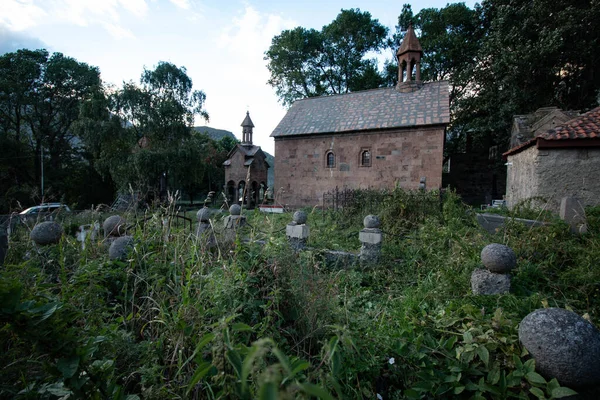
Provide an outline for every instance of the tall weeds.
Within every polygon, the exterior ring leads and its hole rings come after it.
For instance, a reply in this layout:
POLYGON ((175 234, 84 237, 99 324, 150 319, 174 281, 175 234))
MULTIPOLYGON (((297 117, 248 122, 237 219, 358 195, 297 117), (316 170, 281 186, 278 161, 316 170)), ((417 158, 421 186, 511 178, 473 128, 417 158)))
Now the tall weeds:
MULTIPOLYGON (((0 398, 222 399, 231 398, 376 398, 429 398, 436 397, 497 398, 539 396, 552 397, 569 390, 534 374, 534 365, 516 339, 517 323, 529 312, 545 305, 571 308, 597 322, 600 317, 599 269, 600 239, 595 209, 589 210, 590 234, 573 237, 565 224, 557 223, 532 230, 514 222, 503 235, 490 235, 477 227, 472 211, 451 193, 394 191, 386 193, 366 192, 357 196, 357 203, 335 213, 309 209, 310 249, 294 254, 287 244, 283 230, 291 215, 275 216, 246 211, 250 224, 241 229, 234 244, 226 245, 220 240, 224 216, 216 211, 212 221, 219 245, 211 248, 186 225, 173 220, 174 203, 143 216, 127 215, 136 244, 125 261, 109 261, 104 241, 90 241, 83 250, 73 236, 66 236, 57 246, 35 249, 24 230, 13 237, 7 261, 0 271, 0 347, 1 357, 0 398), (511 295, 487 297, 470 295, 469 275, 479 264, 479 251, 490 242, 508 243, 518 255, 511 295), (385 242, 381 265, 367 269, 331 270, 320 260, 319 249, 358 250, 357 234, 367 213, 380 215, 385 242)), ((90 213, 86 224, 104 218, 90 213)))

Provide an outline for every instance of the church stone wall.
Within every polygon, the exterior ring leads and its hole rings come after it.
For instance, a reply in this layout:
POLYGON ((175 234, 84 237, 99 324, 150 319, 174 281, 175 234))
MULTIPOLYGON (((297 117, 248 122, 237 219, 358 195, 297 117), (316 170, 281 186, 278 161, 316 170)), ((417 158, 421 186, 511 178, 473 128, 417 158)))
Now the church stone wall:
MULTIPOLYGON (((225 184, 230 181, 234 181, 236 185, 241 181, 246 181, 248 171, 248 167, 244 166, 245 158, 243 154, 237 150, 231 158, 231 165, 225 168, 225 184)), ((250 181, 256 181, 260 184, 262 182, 267 183, 268 170, 266 166, 264 157, 257 154, 254 161, 251 166, 251 174, 250 181)))
POLYGON ((336 188, 355 188, 392 189, 396 185, 406 189, 418 189, 421 176, 427 178, 427 189, 441 188, 444 136, 444 126, 434 126, 425 128, 333 134, 322 134, 310 136, 275 137, 275 184, 274 191, 276 202, 292 207, 321 205, 324 193, 336 188), (371 154, 371 166, 361 166, 361 153, 368 148, 371 154), (326 156, 331 149, 335 156, 335 166, 331 168, 327 167, 326 156))
POLYGON ((520 152, 507 157, 508 168, 506 200, 509 208, 513 208, 521 201, 532 198, 540 199, 533 204, 558 213, 562 197, 568 196, 580 199, 584 206, 600 205, 600 197, 600 148, 572 148, 540 149, 532 146, 520 152))

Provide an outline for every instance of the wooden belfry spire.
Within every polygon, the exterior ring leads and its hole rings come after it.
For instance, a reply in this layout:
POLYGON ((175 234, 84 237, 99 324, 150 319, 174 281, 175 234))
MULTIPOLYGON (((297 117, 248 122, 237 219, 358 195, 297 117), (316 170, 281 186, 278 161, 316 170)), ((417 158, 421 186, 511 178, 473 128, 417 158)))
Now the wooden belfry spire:
POLYGON ((242 145, 252 145, 253 143, 252 137, 253 135, 253 129, 254 125, 249 115, 249 111, 247 111, 247 114, 241 125, 243 128, 243 134, 242 145))

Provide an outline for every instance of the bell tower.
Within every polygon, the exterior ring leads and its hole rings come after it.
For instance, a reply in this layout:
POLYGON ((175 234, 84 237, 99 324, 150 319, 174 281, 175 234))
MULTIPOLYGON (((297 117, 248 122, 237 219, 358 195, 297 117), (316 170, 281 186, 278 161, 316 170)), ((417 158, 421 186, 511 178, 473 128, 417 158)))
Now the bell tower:
POLYGON ((243 128, 243 132, 242 145, 246 145, 251 146, 253 145, 253 129, 254 125, 249 115, 249 111, 247 111, 247 114, 241 125, 243 128))
POLYGON ((404 86, 418 86, 421 82, 421 73, 420 62, 423 51, 418 39, 417 39, 411 23, 408 28, 402 43, 396 54, 398 63, 398 89, 400 89, 404 86))

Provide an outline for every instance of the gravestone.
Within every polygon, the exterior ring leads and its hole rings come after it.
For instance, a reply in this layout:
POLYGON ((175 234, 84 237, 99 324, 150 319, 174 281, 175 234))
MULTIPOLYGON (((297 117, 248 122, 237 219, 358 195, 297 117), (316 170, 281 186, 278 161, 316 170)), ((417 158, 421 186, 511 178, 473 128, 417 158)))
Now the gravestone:
POLYGON ((479 268, 474 271, 471 276, 471 287, 474 294, 496 295, 509 293, 510 289, 510 275, 494 273, 484 269, 479 268))
POLYGON ((124 261, 133 247, 134 241, 132 236, 122 236, 115 239, 111 244, 109 250, 109 258, 112 260, 117 260, 124 261))
POLYGON ((580 200, 574 197, 563 197, 561 200, 559 216, 563 220, 570 226, 571 232, 583 234, 587 232, 587 227, 584 207, 583 206, 580 200))
POLYGON ((107 217, 103 224, 104 236, 105 238, 110 237, 117 237, 121 236, 125 234, 126 224, 126 220, 118 215, 114 215, 107 217))
POLYGON ((30 234, 30 237, 37 245, 42 246, 59 243, 61 238, 63 234, 63 229, 61 225, 53 221, 46 221, 35 225, 30 234))
POLYGON ((233 204, 229 209, 230 215, 225 218, 224 223, 224 238, 225 242, 230 243, 235 241, 236 234, 238 229, 246 225, 246 217, 241 214, 241 207, 237 204, 233 204))
POLYGON ((556 378, 561 385, 575 388, 596 386, 600 385, 600 332, 593 324, 571 311, 558 308, 537 309, 526 316, 519 325, 518 335, 520 341, 536 361, 536 370, 548 379, 556 378))
POLYGON ((85 248, 87 238, 89 237, 91 241, 96 240, 99 232, 100 226, 98 222, 96 222, 93 224, 80 225, 76 234, 76 240, 81 242, 82 250, 86 249, 85 248))
POLYGON ((198 226, 196 232, 196 236, 209 248, 216 246, 216 238, 212 226, 210 222, 210 215, 211 213, 209 208, 205 207, 197 211, 198 226))
POLYGON ((516 257, 512 249, 505 245, 493 243, 484 247, 481 253, 481 260, 484 265, 490 272, 497 273, 509 273, 516 265, 516 257))
POLYGON ((361 250, 359 256, 360 261, 362 264, 369 265, 375 264, 378 262, 381 255, 382 240, 383 236, 382 231, 379 229, 380 221, 378 217, 374 215, 368 215, 363 219, 364 229, 359 232, 359 239, 361 243, 361 250))
POLYGON ((291 246, 296 252, 305 248, 307 243, 310 232, 309 227, 306 223, 307 219, 307 214, 303 211, 296 211, 293 215, 293 221, 286 226, 286 235, 291 246))
POLYGON ((516 265, 516 256, 511 248, 501 244, 493 243, 484 247, 481 253, 481 260, 485 269, 478 268, 471 274, 471 287, 473 294, 480 295, 491 295, 506 294, 510 292, 510 285, 511 279, 509 273, 516 265))

